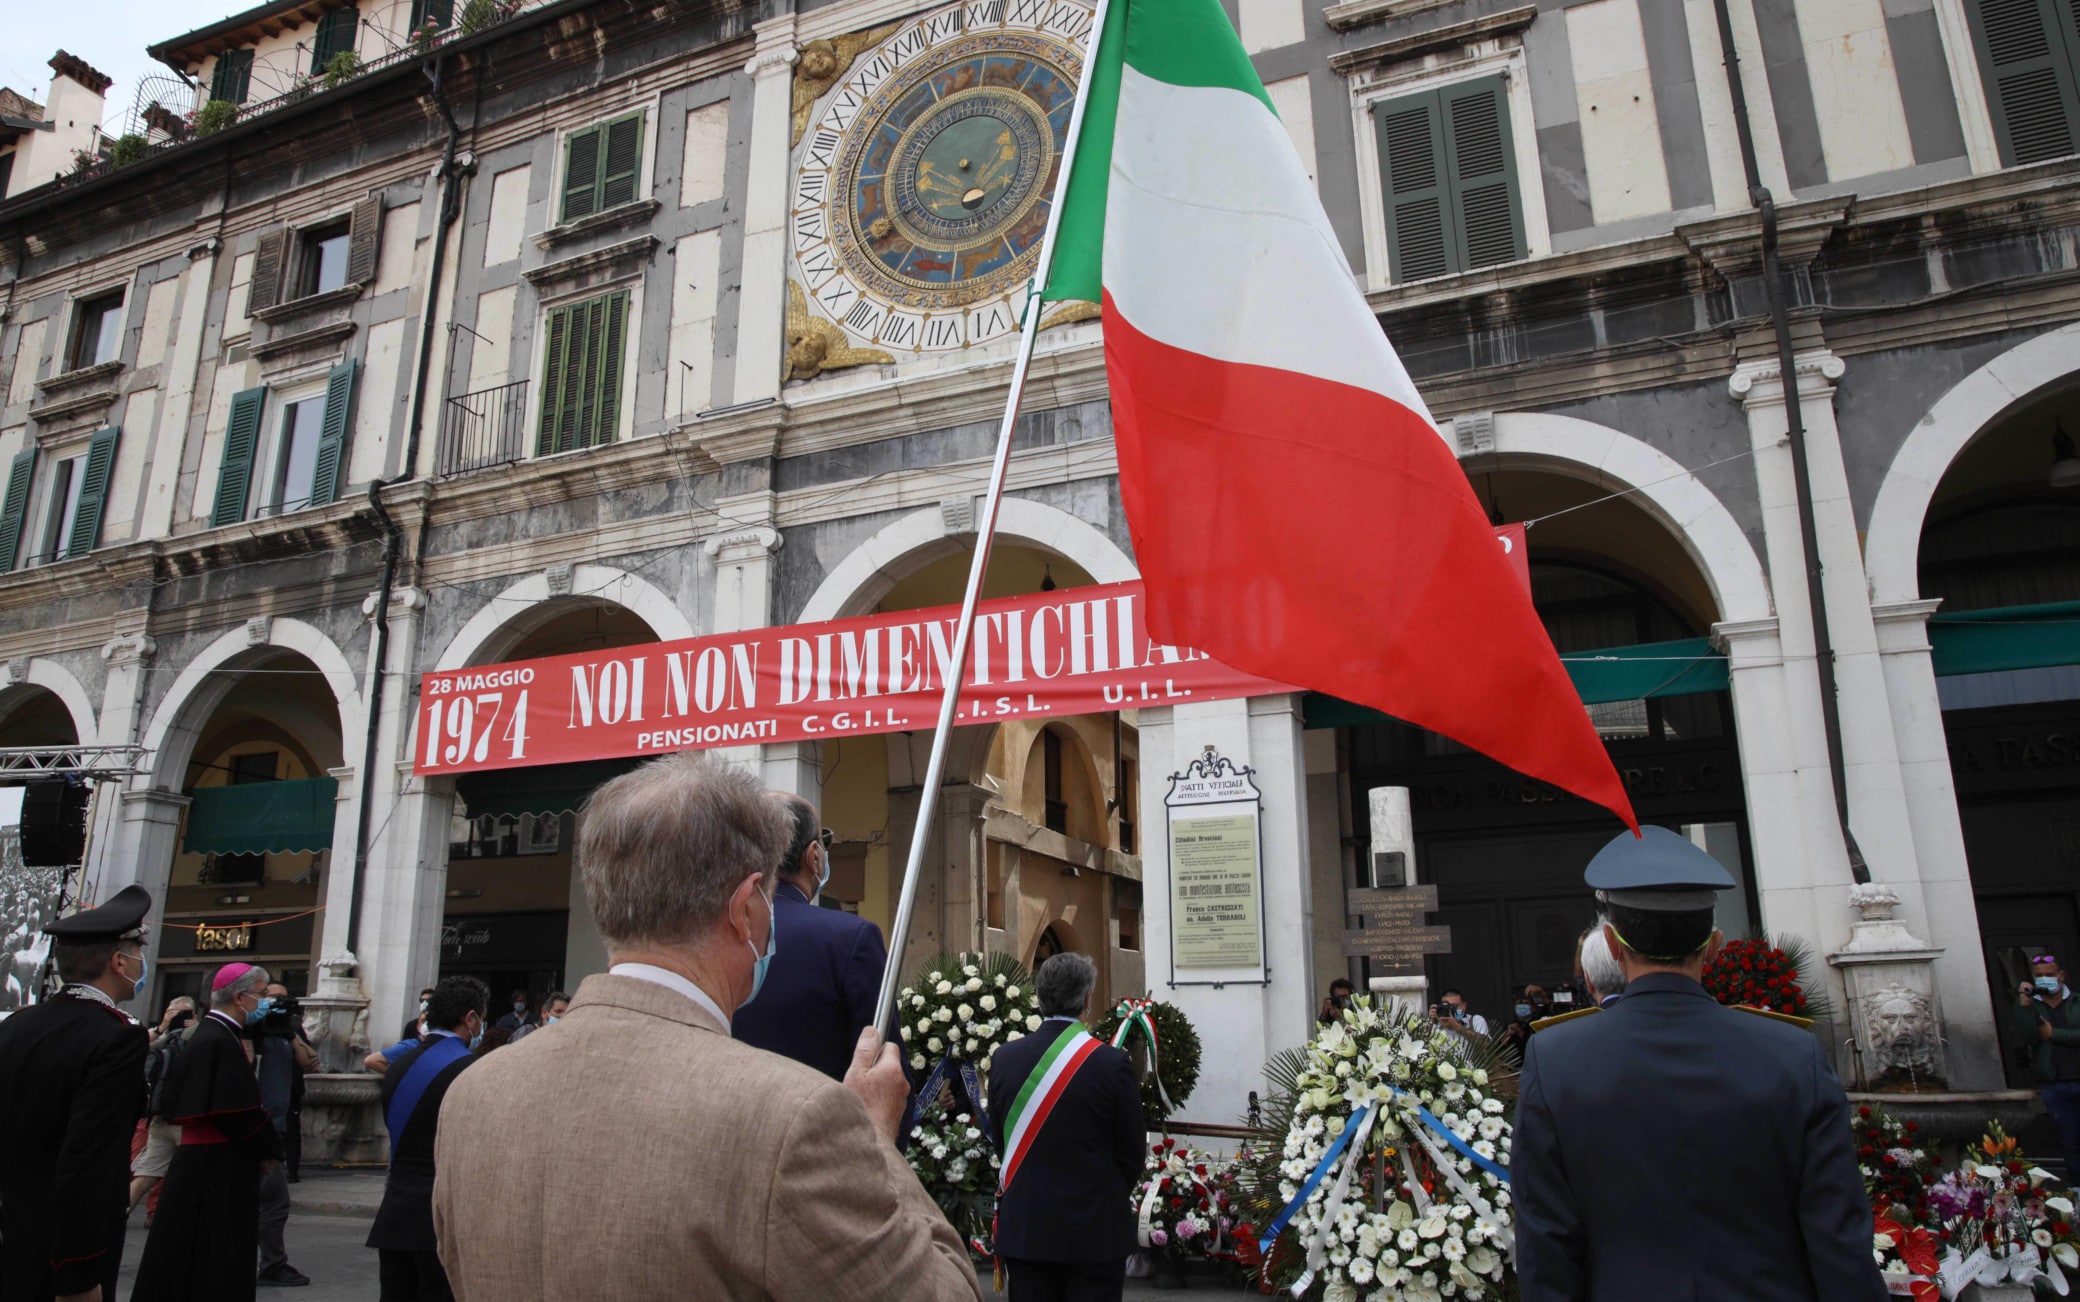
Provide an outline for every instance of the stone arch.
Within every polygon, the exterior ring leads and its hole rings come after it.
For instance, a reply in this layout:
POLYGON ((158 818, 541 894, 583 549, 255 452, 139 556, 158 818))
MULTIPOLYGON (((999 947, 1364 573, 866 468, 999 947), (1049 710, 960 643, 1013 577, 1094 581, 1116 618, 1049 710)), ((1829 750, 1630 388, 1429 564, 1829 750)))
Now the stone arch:
POLYGON ((1922 530, 1937 487, 1955 460, 1982 434, 2011 411, 2046 388, 2080 371, 2080 322, 2046 332, 1999 355, 1957 382, 1923 414, 1893 457, 1874 499, 1865 541, 1865 562, 1874 605, 1911 601, 1919 598, 1918 561, 1922 530))
POLYGON ((1619 491, 1632 489, 1634 499, 1678 541, 1710 587, 1722 622, 1768 618, 1775 612, 1766 575, 1747 536, 1727 508, 1703 482, 1666 452, 1619 430, 1582 419, 1546 413, 1497 413, 1494 418, 1494 454, 1501 467, 1552 468, 1556 462, 1569 474, 1619 491))
POLYGON ((19 689, 29 687, 40 688, 58 699, 72 719, 78 745, 98 744, 100 733, 91 696, 73 673, 57 662, 41 658, 33 658, 28 661, 26 674, 0 688, 0 722, 20 704, 14 697, 22 694, 19 689))
MULTIPOLYGON (((881 529, 856 548, 828 574, 795 618, 798 623, 813 623, 865 613, 905 575, 946 553, 966 546, 963 535, 948 535, 942 510, 936 506, 914 512, 881 529)), ((1040 502, 1008 497, 1001 502, 995 539, 1015 540, 1073 561, 1098 583, 1118 582, 1139 577, 1132 559, 1102 531, 1070 513, 1040 502)))
POLYGON ((662 642, 696 637, 694 626, 663 591, 630 571, 583 563, 574 567, 568 592, 552 592, 546 574, 529 575, 490 599, 449 641, 432 668, 437 673, 495 660, 528 630, 530 613, 552 614, 571 599, 600 601, 623 607, 646 622, 662 642))
POLYGON ((147 787, 178 793, 191 752, 207 720, 237 685, 236 670, 263 659, 272 651, 287 650, 301 654, 321 671, 338 707, 341 736, 351 754, 354 740, 365 734, 365 709, 354 672, 346 658, 328 636, 310 624, 290 618, 268 619, 265 639, 256 641, 248 627, 221 635, 187 664, 154 712, 141 740, 150 752, 151 773, 140 781, 147 787))

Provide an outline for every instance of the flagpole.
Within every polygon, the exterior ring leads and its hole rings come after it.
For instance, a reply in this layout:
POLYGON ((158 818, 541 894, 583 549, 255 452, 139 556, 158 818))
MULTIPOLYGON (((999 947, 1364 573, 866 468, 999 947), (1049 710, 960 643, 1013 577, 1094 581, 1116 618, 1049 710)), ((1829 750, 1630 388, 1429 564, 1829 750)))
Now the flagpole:
POLYGON ((1052 262, 1068 187, 1081 135, 1098 54, 1112 0, 1097 0, 1058 177, 1024 312, 1020 341, 995 450, 987 492, 976 527, 977 535, 910 848, 889 937, 887 955, 873 1026, 887 1029, 900 983, 909 928, 927 851, 934 828, 936 808, 948 748, 967 671, 976 610, 987 567, 1007 473, 1012 440, 1042 316, 1043 294, 1052 262))

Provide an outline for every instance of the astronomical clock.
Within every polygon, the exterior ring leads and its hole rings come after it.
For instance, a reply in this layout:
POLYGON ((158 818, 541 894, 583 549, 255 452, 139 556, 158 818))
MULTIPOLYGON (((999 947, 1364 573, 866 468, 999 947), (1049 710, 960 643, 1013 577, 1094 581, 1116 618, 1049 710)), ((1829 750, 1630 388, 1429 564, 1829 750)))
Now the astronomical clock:
POLYGON ((1046 227, 1094 8, 1077 0, 970 0, 960 6, 853 36, 807 43, 795 68, 788 336, 790 377, 866 362, 886 362, 977 346, 1015 333, 1046 227))

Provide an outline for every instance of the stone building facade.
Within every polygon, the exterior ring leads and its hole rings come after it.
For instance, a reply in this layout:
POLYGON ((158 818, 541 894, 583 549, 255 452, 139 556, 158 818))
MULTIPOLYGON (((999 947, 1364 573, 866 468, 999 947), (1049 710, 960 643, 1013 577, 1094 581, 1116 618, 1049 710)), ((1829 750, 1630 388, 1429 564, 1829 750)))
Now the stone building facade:
MULTIPOLYGON (((139 879, 161 900, 153 1003, 232 952, 285 969, 326 1022, 329 1099, 360 1101, 354 1049, 383 1042, 437 972, 468 971, 540 994, 603 963, 568 861, 577 805, 614 765, 552 765, 456 778, 419 774, 421 673, 957 601, 1063 113, 1090 7, 1063 0, 772 6, 278 0, 153 48, 198 87, 137 160, 21 190, 0 203, 0 746, 138 744, 147 772, 97 791, 82 882, 91 897, 139 879), (964 73, 962 109, 904 108, 919 84, 964 73), (862 174, 894 158, 909 189, 860 187, 862 174)), ((1497 522, 1527 522, 1534 595, 1563 654, 1613 675, 1587 697, 1644 817, 1685 829, 1744 883, 1723 920, 1841 949, 1856 915, 1830 768, 1785 396, 1713 0, 1238 0, 1229 11, 1316 185, 1354 271, 1497 522)), ((2065 436, 2080 359, 2080 37, 2051 0, 1726 0, 1761 180, 1775 195, 1837 691, 1849 826, 1909 932, 1925 941, 1954 1085, 1998 1087, 1997 999, 2025 948, 2080 950, 2080 693, 2063 606, 2080 598, 2080 464, 2065 436)), ((1455 946, 1429 973, 1494 1015, 1522 983, 1563 981, 1587 907, 1578 872, 1611 820, 1424 733, 1317 696, 1283 695, 961 730, 912 946, 1101 953, 1107 993, 1175 997, 1212 1044, 1195 1118, 1234 1120, 1269 1052, 1299 1042, 1341 957, 1343 890, 1369 881, 1369 790, 1410 788, 1415 877, 1438 885, 1455 946), (1262 980, 1203 985, 1172 962, 1167 780, 1210 747, 1253 770, 1261 801, 1262 980)), ((1094 313, 1051 307, 1015 447, 991 595, 1132 579, 1094 313)), ((727 751, 819 803, 837 838, 831 901, 888 923, 931 737, 923 731, 727 751)), ((349 1152, 375 1143, 368 1115, 334 1108, 327 1141, 349 1152)))

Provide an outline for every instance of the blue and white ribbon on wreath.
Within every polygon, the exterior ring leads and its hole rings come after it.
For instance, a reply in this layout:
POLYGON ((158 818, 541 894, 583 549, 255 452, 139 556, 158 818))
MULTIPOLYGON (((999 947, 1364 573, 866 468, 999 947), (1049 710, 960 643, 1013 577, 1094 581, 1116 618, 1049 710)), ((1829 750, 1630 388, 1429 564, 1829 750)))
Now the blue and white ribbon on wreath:
MULTIPOLYGON (((1260 1250, 1267 1258, 1278 1236, 1311 1198, 1347 1147, 1351 1153, 1328 1194, 1318 1226, 1308 1242, 1307 1268, 1291 1290, 1296 1299, 1312 1284, 1326 1257, 1328 1239, 1345 1202, 1352 1175, 1362 1158, 1366 1143, 1383 1101, 1375 1099, 1351 1119, 1324 1153, 1313 1172, 1269 1226, 1260 1241, 1260 1250)), ((1509 1169, 1474 1151, 1472 1147, 1419 1102, 1413 1110, 1420 1125, 1408 1127, 1410 1136, 1422 1147, 1448 1185, 1494 1233, 1506 1254, 1515 1252, 1512 1231, 1456 1169, 1431 1136, 1432 1132, 1485 1172, 1507 1185, 1510 1181, 1509 1169)), ((1404 1150, 1404 1169, 1412 1195, 1419 1203, 1426 1200, 1404 1150)), ((1406 1091, 1392 1087, 1395 1099, 1412 1098, 1406 1091)))
POLYGON ((949 1054, 938 1061, 917 1092, 917 1110, 920 1115, 935 1103, 942 1088, 951 1080, 957 1081, 959 1092, 966 1094, 972 1120, 988 1136, 992 1150, 998 1147, 998 1138, 987 1121, 982 1090, 977 1069, 972 1063, 964 1061, 956 1063, 949 1054))

